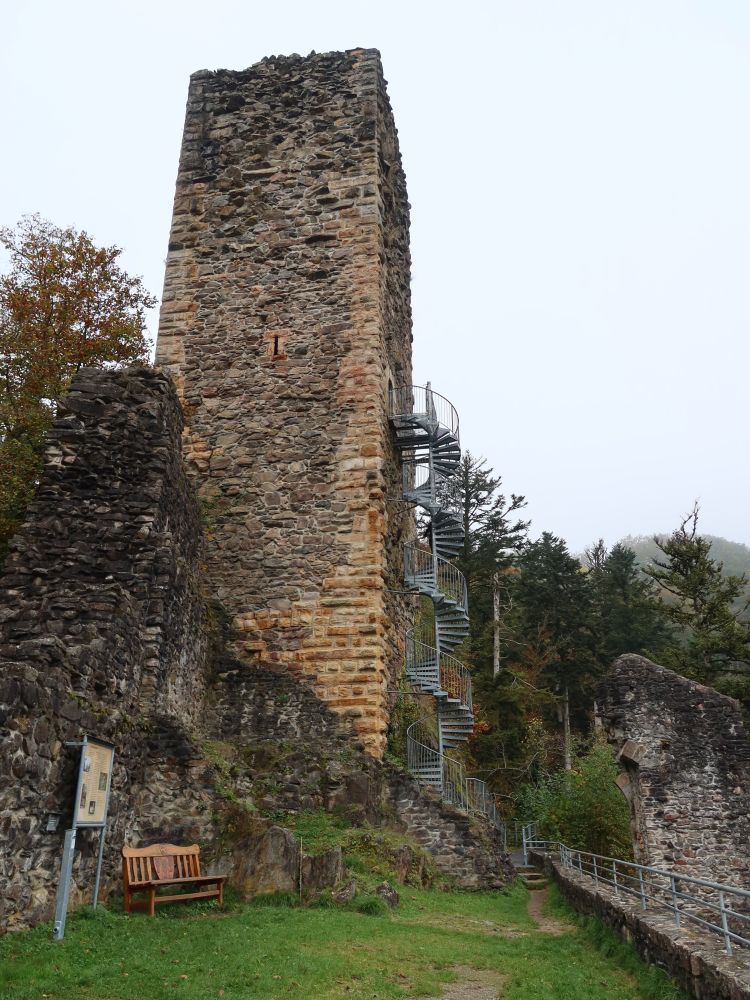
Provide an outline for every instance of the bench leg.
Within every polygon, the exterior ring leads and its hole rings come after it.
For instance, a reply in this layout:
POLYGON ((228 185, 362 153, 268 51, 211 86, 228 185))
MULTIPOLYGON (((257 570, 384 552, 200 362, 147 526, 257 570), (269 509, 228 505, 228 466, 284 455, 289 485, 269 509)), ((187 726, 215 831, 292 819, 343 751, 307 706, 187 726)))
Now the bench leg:
POLYGON ((224 897, 224 885, 223 881, 219 883, 219 905, 223 907, 224 897))
POLYGON ((149 891, 149 915, 153 917, 155 914, 155 888, 152 887, 149 891))
POLYGON ((129 890, 125 888, 123 896, 123 900, 124 912, 129 913, 131 912, 131 898, 129 890))

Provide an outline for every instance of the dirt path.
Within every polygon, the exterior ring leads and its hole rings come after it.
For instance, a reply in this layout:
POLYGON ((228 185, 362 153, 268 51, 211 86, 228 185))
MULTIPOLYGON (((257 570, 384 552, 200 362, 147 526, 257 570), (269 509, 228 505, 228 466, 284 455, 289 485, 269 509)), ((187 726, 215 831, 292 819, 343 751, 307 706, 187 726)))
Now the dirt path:
MULTIPOLYGON (((452 970, 459 978, 457 982, 447 985, 439 1000, 500 1000, 505 979, 500 973, 484 970, 478 970, 463 966, 456 966, 452 970)), ((543 912, 549 889, 529 890, 528 913, 535 925, 536 932, 554 935, 560 935, 569 931, 570 927, 561 921, 545 916, 543 912)), ((445 926, 449 922, 444 919, 440 922, 419 920, 437 926, 445 926)), ((497 933, 499 929, 485 921, 488 926, 486 932, 497 933)), ((503 936, 525 936, 523 932, 510 932, 503 936)), ((414 1000, 431 1000, 431 998, 421 997, 414 1000)))
POLYGON ((545 933, 556 935, 560 935, 567 932, 570 928, 563 923, 555 919, 543 915, 543 910, 548 894, 548 888, 529 891, 528 914, 535 923, 538 931, 545 933))
MULTIPOLYGON (((460 977, 458 981, 447 986, 441 995, 440 1000, 498 1000, 501 995, 505 979, 501 974, 487 970, 478 970, 463 966, 456 966, 451 970, 460 977)), ((415 1000, 435 1000, 435 997, 422 997, 415 1000)))

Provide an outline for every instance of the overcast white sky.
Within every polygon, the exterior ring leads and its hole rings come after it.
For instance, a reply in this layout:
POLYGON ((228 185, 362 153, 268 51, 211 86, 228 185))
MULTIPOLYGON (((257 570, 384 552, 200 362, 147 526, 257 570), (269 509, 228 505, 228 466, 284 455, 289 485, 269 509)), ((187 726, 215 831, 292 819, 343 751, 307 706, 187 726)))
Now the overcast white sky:
POLYGON ((366 46, 380 48, 398 126, 412 209, 415 377, 452 399, 461 414, 463 444, 503 475, 507 490, 527 494, 533 535, 551 529, 577 550, 602 535, 610 544, 624 535, 668 531, 699 497, 703 530, 748 543, 747 399, 750 310, 750 2, 746 0, 496 0, 492 2, 259 2, 6 0, 0 12, 0 88, 3 95, 0 224, 12 224, 26 211, 85 229, 99 242, 125 247, 124 265, 160 294, 189 73, 200 68, 244 68, 265 56, 366 46))

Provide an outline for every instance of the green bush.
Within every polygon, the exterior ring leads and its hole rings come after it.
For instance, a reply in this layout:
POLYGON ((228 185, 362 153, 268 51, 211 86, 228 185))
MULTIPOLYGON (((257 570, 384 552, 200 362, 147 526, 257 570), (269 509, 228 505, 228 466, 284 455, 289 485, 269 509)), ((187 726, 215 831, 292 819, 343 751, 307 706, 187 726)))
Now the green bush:
POLYGON ((603 855, 627 858, 632 858, 632 844, 629 810, 626 800, 615 782, 618 774, 618 767, 612 750, 605 742, 597 741, 573 762, 572 771, 562 771, 524 789, 520 805, 523 812, 539 824, 540 834, 545 839, 558 840, 571 847, 603 855))
POLYGON ((360 913, 372 916, 382 916, 386 914, 388 910, 387 904, 382 899, 377 896, 364 896, 356 902, 356 910, 360 913))

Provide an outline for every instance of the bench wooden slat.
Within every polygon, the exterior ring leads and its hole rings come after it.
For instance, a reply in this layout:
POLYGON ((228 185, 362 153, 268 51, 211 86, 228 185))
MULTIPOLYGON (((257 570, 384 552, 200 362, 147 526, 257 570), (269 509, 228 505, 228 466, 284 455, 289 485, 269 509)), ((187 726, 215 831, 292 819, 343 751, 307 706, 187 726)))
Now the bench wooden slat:
POLYGON ((224 880, 226 876, 213 876, 207 875, 197 877, 193 876, 174 878, 164 880, 152 879, 146 880, 142 882, 129 882, 131 889, 140 889, 152 886, 156 887, 169 885, 186 883, 207 884, 224 880))
MULTIPOLYGON (((155 902, 187 901, 202 898, 220 898, 221 893, 219 889, 211 891, 203 891, 199 892, 157 896, 155 898, 155 902)), ((142 899, 131 901, 131 909, 150 909, 150 899, 142 899)))

